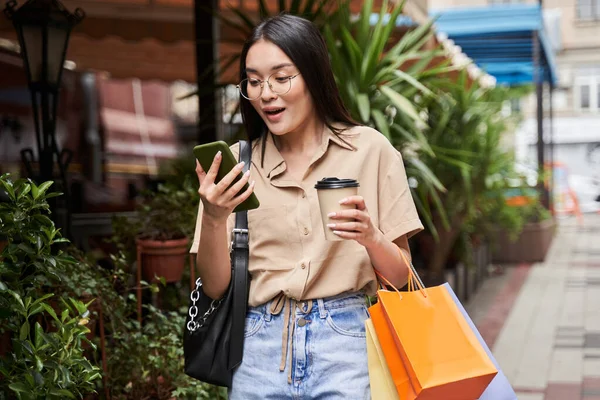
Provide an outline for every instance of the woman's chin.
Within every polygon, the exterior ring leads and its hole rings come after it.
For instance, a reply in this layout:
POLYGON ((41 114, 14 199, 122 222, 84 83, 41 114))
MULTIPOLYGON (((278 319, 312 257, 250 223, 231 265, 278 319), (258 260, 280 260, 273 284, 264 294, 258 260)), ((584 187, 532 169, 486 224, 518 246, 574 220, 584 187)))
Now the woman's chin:
POLYGON ((279 123, 274 124, 270 123, 266 123, 269 130, 273 135, 280 136, 285 135, 288 131, 285 126, 279 123))

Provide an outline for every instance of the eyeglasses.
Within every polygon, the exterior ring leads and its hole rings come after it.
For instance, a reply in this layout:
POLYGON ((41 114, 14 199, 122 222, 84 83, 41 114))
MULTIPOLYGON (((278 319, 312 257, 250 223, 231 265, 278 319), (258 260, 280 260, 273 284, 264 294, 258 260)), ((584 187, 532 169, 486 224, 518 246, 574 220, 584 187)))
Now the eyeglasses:
POLYGON ((263 91, 265 82, 269 85, 270 91, 278 95, 282 95, 288 93, 291 88, 291 82, 293 78, 297 77, 300 73, 290 76, 279 74, 274 74, 268 77, 266 81, 261 80, 254 78, 248 78, 241 81, 237 86, 240 93, 243 97, 249 100, 254 100, 260 97, 263 91))

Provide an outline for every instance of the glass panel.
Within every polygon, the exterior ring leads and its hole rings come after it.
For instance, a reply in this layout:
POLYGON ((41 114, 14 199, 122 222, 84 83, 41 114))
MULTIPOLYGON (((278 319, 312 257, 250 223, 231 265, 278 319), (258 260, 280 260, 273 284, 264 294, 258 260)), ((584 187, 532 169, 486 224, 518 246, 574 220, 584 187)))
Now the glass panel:
POLYGON ((577 17, 580 19, 584 20, 588 20, 593 18, 593 4, 592 2, 597 0, 578 0, 577 3, 577 17))
POLYGON ((48 27, 48 82, 52 84, 56 84, 62 67, 64 62, 65 49, 67 42, 67 33, 68 35, 67 27, 48 27))
POLYGON ((589 109, 590 107, 590 85, 580 85, 579 90, 580 88, 580 107, 583 109, 589 109))
POLYGON ((42 44, 43 40, 42 31, 42 27, 33 25, 22 25, 22 33, 30 74, 31 82, 38 82, 41 80, 42 64, 42 44))
POLYGON ((600 84, 599 82, 596 86, 596 98, 597 102, 596 105, 596 109, 600 109, 600 84))

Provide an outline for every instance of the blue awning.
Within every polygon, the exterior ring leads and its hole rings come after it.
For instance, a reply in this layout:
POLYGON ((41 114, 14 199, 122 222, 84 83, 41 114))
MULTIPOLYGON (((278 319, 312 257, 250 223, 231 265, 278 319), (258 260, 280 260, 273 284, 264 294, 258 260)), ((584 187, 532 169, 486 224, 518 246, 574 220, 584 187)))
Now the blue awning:
POLYGON ((533 39, 536 32, 539 39, 540 51, 541 75, 545 81, 555 85, 557 81, 557 69, 553 51, 545 33, 540 5, 514 4, 472 8, 457 8, 440 11, 433 11, 429 14, 436 19, 435 25, 438 32, 443 32, 461 48, 463 52, 477 64, 480 68, 496 78, 498 83, 509 84, 533 83, 535 79, 534 54, 534 43, 533 39))
MULTIPOLYGON (((409 15, 400 14, 396 21, 396 26, 399 27, 403 26, 404 27, 414 27, 418 25, 409 15)), ((371 13, 369 20, 371 26, 376 25, 380 17, 379 13, 371 13)), ((383 18, 383 23, 388 24, 390 20, 391 16, 389 13, 386 13, 383 18)))

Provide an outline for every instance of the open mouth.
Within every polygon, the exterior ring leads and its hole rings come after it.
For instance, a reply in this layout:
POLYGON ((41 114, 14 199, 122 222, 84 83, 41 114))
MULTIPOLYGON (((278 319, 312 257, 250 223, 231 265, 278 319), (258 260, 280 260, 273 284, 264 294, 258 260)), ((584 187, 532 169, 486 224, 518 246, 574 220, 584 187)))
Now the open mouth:
POLYGON ((267 110, 269 111, 265 110, 265 112, 266 114, 272 116, 278 115, 285 111, 285 108, 278 108, 280 109, 267 110))

